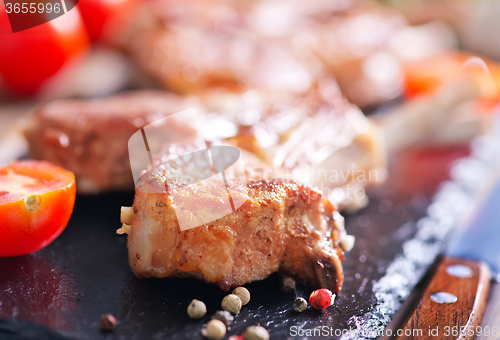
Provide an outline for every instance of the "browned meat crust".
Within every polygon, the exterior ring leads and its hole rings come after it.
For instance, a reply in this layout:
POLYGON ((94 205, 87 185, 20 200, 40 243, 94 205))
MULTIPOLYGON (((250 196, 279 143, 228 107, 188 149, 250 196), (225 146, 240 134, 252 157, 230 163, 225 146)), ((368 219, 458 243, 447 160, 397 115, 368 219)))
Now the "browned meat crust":
POLYGON ((345 236, 342 218, 330 202, 325 200, 320 192, 307 186, 281 179, 265 180, 256 178, 267 169, 249 155, 245 155, 254 174, 248 173, 248 183, 233 183, 229 186, 233 200, 245 201, 236 211, 214 221, 188 230, 181 230, 174 207, 173 197, 190 198, 182 208, 187 214, 217 205, 220 197, 226 192, 226 187, 189 185, 164 176, 166 172, 146 173, 138 183, 131 217, 126 225, 120 230, 128 233, 129 262, 135 274, 139 277, 192 277, 216 284, 222 289, 227 290, 231 287, 263 279, 278 271, 294 277, 301 282, 308 282, 340 292, 343 280, 341 261, 344 253, 340 246, 341 238, 345 236), (165 187, 166 191, 162 193, 157 189, 165 187))
MULTIPOLYGON (((114 190, 132 190, 134 186, 130 167, 128 151, 128 139, 141 127, 164 116, 195 107, 196 103, 179 96, 159 91, 138 91, 96 100, 61 100, 52 102, 36 110, 24 132, 29 142, 31 157, 47 160, 75 173, 77 188, 80 193, 93 193, 114 190)), ((173 128, 188 134, 192 132, 188 125, 180 123, 173 128)))

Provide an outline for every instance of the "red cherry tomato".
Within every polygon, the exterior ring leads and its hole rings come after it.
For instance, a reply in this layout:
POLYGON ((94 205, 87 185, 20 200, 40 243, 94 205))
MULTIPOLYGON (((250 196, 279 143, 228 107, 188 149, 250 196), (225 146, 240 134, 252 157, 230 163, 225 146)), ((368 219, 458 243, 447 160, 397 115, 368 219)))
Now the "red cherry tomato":
POLYGON ((72 213, 76 196, 75 177, 73 173, 45 161, 20 161, 0 168, 0 257, 21 255, 36 251, 46 246, 59 236, 66 226, 72 213))
POLYGON ((136 0, 80 0, 78 6, 88 33, 93 42, 101 42, 111 35, 116 34, 127 25, 127 18, 131 15, 136 4, 136 0))
MULTIPOLYGON (((496 63, 484 58, 479 62, 468 63, 468 61, 478 60, 477 56, 464 52, 450 51, 428 57, 417 61, 409 62, 405 65, 405 94, 408 99, 417 96, 433 94, 442 86, 457 80, 467 75, 474 76, 477 81, 482 87, 487 88, 496 87, 500 88, 500 66, 496 63), (486 71, 482 66, 483 62, 488 70, 486 71)), ((490 93, 486 99, 498 101, 500 94, 490 93)))
POLYGON ((12 33, 4 2, 0 0, 0 82, 7 91, 17 96, 27 96, 35 94, 47 79, 54 75, 69 60, 85 51, 89 48, 89 40, 77 8, 74 8, 65 14, 53 20, 38 26, 16 33, 12 33))
POLYGON ((309 302, 313 308, 317 309, 319 310, 324 309, 332 305, 334 300, 335 296, 330 290, 326 289, 319 289, 317 290, 312 292, 309 298, 309 302))

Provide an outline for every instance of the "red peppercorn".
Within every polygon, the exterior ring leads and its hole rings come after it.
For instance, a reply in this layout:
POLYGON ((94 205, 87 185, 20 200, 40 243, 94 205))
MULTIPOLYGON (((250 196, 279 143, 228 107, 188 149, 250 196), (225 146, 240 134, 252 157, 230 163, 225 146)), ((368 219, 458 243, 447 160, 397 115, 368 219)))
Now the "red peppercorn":
POLYGON ((117 321, 115 317, 111 314, 105 314, 101 316, 100 323, 102 330, 106 331, 110 331, 114 330, 117 324, 117 321))
POLYGON ((243 335, 233 335, 229 337, 229 340, 244 340, 245 336, 245 333, 241 334, 243 335))
POLYGON ((326 289, 320 289, 311 293, 310 297, 309 298, 309 303, 310 303, 312 307, 319 310, 324 309, 332 305, 334 301, 335 297, 335 293, 334 295, 330 290, 326 289))

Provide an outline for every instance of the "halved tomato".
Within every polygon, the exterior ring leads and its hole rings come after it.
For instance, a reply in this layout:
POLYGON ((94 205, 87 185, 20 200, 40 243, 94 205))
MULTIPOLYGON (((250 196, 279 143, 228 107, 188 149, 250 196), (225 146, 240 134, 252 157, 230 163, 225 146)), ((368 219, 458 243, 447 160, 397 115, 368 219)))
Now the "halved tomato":
POLYGON ((0 257, 13 256, 27 254, 38 250, 46 246, 59 236, 65 228, 69 220, 73 210, 76 195, 75 178, 73 173, 45 161, 30 161, 19 161, 0 168, 0 257))

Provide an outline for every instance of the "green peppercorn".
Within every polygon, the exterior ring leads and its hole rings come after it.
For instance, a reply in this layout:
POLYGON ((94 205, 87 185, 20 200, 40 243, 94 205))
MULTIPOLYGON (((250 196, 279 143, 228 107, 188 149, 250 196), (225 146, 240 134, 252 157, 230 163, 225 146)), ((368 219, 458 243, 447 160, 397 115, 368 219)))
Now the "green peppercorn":
POLYGON ((202 335, 207 338, 213 340, 219 340, 223 338, 225 336, 226 332, 226 327, 222 321, 215 319, 213 319, 207 323, 206 327, 201 330, 202 335))
POLYGON ((201 301, 194 299, 193 299, 191 303, 189 305, 187 309, 187 312, 190 317, 194 319, 199 319, 203 317, 206 313, 207 309, 206 310, 206 305, 201 301))
POLYGON ((242 303, 240 299, 237 295, 233 294, 228 294, 222 301, 221 306, 224 310, 228 311, 234 315, 238 315, 240 311, 242 306, 242 303))
POLYGON ((269 340, 269 336, 270 337, 268 332, 264 327, 260 326, 251 326, 246 329, 245 336, 245 340, 269 340))
POLYGON ((240 299, 242 303, 242 305, 246 305, 250 300, 250 293, 246 288, 242 287, 238 287, 234 289, 232 294, 233 294, 237 295, 240 299))
POLYGON ((291 278, 293 277, 285 276, 287 277, 283 277, 281 281, 281 287, 284 292, 290 293, 295 291, 296 283, 295 279, 291 278))
POLYGON ((304 298, 300 297, 298 298, 296 298, 293 304, 293 309, 298 312, 303 312, 307 307, 307 302, 304 298))

